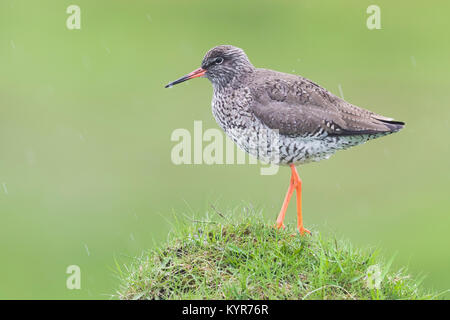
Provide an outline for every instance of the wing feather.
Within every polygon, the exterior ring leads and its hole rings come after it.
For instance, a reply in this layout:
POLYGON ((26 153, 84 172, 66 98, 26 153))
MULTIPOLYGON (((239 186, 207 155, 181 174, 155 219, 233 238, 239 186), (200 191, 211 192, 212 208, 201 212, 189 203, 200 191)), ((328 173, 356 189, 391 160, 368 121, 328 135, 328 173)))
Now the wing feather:
POLYGON ((258 69, 259 74, 251 88, 254 99, 251 109, 257 118, 270 128, 279 130, 280 134, 294 136, 304 136, 313 135, 322 130, 329 135, 354 135, 388 133, 398 131, 403 127, 404 123, 355 106, 336 96, 320 86, 305 78, 263 69, 258 69))

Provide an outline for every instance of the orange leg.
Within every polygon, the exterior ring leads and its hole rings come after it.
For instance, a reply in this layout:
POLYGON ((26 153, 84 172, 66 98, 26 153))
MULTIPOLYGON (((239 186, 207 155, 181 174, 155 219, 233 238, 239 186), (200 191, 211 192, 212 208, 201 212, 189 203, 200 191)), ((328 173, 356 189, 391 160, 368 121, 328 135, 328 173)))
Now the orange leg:
POLYGON ((311 234, 311 232, 303 227, 302 210, 302 195, 301 197, 302 189, 302 182, 294 165, 291 165, 292 175, 296 176, 295 177, 296 183, 295 188, 296 186, 297 198, 297 228, 301 235, 304 235, 305 232, 309 234, 311 234))
POLYGON ((278 229, 282 227, 284 229, 285 227, 283 222, 284 222, 286 211, 295 187, 294 184, 293 176, 291 176, 291 178, 288 190, 283 203, 281 210, 277 219, 276 226, 278 229))
POLYGON ((284 221, 287 208, 294 189, 296 189, 297 193, 297 228, 302 236, 306 232, 310 234, 310 231, 304 228, 303 225, 301 203, 301 186, 302 182, 294 165, 292 163, 291 168, 291 178, 289 188, 282 206, 279 216, 278 215, 276 226, 279 230, 282 226, 284 230, 284 221))

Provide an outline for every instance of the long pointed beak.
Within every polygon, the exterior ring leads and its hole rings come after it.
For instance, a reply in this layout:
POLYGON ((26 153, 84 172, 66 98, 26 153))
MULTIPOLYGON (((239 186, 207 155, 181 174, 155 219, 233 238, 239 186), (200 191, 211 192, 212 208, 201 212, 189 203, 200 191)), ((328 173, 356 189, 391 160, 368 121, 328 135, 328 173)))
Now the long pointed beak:
POLYGON ((206 70, 202 68, 198 68, 192 72, 170 83, 165 86, 165 88, 167 88, 171 87, 176 84, 198 77, 201 77, 205 75, 206 71, 206 70))

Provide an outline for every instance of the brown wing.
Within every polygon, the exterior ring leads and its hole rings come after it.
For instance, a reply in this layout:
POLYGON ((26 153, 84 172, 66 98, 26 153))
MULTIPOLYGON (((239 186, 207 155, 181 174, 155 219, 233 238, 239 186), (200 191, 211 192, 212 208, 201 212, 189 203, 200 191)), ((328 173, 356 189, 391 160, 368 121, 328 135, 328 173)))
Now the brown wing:
POLYGON ((270 70, 258 69, 258 74, 251 88, 254 99, 251 108, 256 117, 271 129, 278 129, 280 134, 300 136, 312 135, 322 130, 330 135, 353 135, 387 133, 398 131, 403 127, 404 123, 374 113, 351 104, 336 96, 309 80, 298 76, 280 73, 270 70))

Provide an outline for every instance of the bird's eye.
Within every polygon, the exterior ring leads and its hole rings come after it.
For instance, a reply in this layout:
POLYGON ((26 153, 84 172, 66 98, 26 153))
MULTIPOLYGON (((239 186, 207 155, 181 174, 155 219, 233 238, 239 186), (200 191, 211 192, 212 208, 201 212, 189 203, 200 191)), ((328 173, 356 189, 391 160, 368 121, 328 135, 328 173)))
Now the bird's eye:
POLYGON ((224 60, 222 57, 217 57, 214 61, 217 65, 222 63, 224 60))

